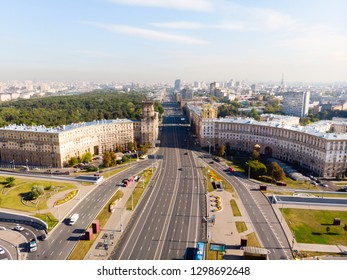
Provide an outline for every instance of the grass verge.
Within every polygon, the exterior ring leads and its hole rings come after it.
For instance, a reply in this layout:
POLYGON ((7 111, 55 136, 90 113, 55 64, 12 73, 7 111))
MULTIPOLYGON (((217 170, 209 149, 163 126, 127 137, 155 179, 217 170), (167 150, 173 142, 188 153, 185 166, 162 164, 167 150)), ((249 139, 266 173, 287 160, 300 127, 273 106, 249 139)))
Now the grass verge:
MULTIPOLYGON (((68 258, 70 260, 83 260, 85 256, 88 252, 93 244, 98 235, 94 234, 94 236, 93 240, 80 240, 75 247, 73 251, 68 258)), ((103 228, 110 217, 112 213, 109 210, 109 206, 114 200, 121 199, 124 195, 122 191, 118 190, 115 194, 102 209, 99 214, 95 219, 100 221, 100 228, 103 228)))
POLYGON ((48 231, 52 230, 54 227, 58 222, 58 221, 54 216, 52 213, 46 213, 44 214, 35 214, 34 217, 38 218, 47 223, 48 227, 48 231))
POLYGON ((257 238, 255 233, 253 232, 251 233, 246 236, 247 238, 247 246, 254 247, 261 247, 261 245, 257 238))
POLYGON ((211 251, 210 249, 210 245, 208 242, 206 245, 206 256, 207 260, 223 260, 223 252, 215 251, 211 251))
POLYGON ((134 208, 135 209, 141 197, 149 182, 153 175, 152 173, 152 169, 150 168, 146 170, 139 176, 141 177, 140 181, 137 184, 134 190, 133 189, 132 197, 131 195, 125 205, 126 210, 130 211, 134 209, 131 208, 134 208), (144 179, 144 182, 142 181, 141 180, 144 179))
POLYGON ((230 200, 231 209, 232 207, 233 216, 242 216, 240 211, 235 200, 233 199, 230 200))
POLYGON ((240 233, 244 232, 248 229, 245 223, 245 222, 236 221, 235 223, 236 225, 237 231, 240 233))

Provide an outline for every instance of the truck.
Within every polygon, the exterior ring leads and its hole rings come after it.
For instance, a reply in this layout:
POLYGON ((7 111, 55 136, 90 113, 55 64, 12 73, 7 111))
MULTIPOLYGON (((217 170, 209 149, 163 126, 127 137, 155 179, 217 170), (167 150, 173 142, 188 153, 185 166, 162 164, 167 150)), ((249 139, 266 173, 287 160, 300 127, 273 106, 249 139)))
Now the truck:
POLYGON ((79 218, 79 214, 78 213, 74 213, 71 217, 69 223, 71 225, 75 224, 75 223, 78 219, 79 218))

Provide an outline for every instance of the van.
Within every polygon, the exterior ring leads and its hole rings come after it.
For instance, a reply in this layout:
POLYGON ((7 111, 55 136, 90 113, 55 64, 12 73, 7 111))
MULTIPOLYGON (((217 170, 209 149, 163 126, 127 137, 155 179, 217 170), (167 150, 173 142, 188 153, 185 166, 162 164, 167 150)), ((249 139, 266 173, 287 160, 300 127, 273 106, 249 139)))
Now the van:
POLYGON ((78 219, 79 218, 79 214, 75 213, 71 216, 69 224, 71 225, 75 224, 75 223, 78 219))

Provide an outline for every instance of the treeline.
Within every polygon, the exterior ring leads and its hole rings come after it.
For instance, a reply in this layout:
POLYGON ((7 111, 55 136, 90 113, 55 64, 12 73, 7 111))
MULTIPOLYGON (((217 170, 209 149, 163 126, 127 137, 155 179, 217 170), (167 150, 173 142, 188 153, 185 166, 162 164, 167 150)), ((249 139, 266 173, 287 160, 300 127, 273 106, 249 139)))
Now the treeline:
MULTIPOLYGON (((102 119, 109 119, 124 118, 136 120, 140 120, 142 112, 142 101, 146 100, 146 95, 139 93, 122 93, 114 91, 94 91, 89 93, 60 96, 45 97, 37 99, 19 100, 8 102, 2 102, 0 105, 0 126, 11 124, 41 125, 50 126, 66 125, 71 123, 86 122, 102 119)), ((155 102, 155 110, 159 112, 160 116, 163 112, 163 107, 159 102, 155 102)))

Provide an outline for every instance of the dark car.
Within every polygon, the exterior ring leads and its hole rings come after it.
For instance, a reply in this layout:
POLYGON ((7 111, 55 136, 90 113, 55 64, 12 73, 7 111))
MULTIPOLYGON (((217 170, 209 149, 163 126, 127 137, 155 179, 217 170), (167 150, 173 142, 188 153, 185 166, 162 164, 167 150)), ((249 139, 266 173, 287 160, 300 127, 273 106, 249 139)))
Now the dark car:
POLYGON ((340 192, 347 192, 347 186, 344 187, 337 190, 340 192))

